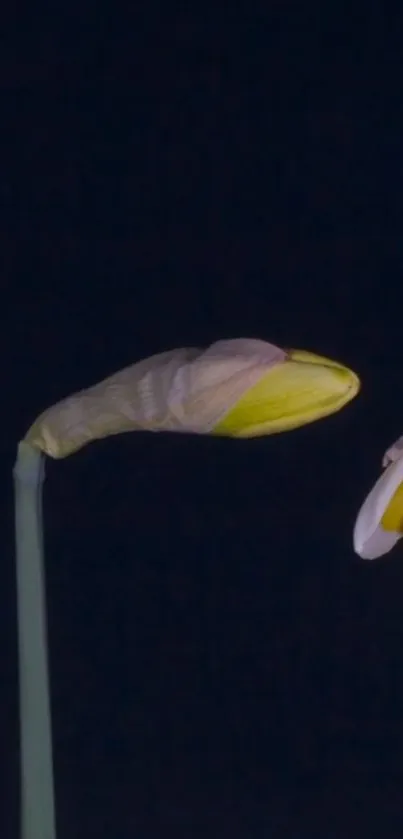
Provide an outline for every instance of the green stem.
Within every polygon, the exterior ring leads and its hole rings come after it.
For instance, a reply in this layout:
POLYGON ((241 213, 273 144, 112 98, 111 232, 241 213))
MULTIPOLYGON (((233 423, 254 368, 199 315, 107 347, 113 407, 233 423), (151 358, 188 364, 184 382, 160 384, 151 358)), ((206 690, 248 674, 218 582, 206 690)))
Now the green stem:
POLYGON ((21 839, 56 839, 52 756, 52 739, 47 644, 46 607, 42 518, 42 488, 44 477, 44 459, 41 453, 22 441, 18 447, 18 453, 14 471, 15 496, 16 559, 19 663, 20 721, 21 802, 21 839))

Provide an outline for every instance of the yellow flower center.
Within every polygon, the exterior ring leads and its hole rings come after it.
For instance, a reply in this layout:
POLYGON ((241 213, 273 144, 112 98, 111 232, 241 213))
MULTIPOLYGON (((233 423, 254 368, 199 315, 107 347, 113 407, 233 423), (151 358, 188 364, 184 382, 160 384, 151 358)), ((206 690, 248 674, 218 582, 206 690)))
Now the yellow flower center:
POLYGON ((403 483, 401 483, 395 492, 385 511, 381 520, 381 524, 384 530, 398 533, 403 535, 403 483))

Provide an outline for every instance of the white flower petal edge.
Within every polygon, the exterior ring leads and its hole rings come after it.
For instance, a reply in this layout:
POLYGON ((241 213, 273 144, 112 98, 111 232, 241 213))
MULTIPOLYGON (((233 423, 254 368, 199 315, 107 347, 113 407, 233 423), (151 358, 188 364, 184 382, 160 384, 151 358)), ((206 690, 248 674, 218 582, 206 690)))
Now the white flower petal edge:
POLYGON ((358 514, 355 524, 353 536, 354 551, 363 559, 375 559, 389 552, 403 535, 397 532, 383 530, 381 520, 387 507, 399 485, 403 482, 403 452, 401 452, 400 457, 392 462, 388 461, 389 465, 382 474, 366 498, 358 514))
POLYGON ((392 446, 388 448, 384 455, 382 462, 383 469, 385 468, 391 463, 395 462, 402 456, 403 452, 403 434, 392 446))

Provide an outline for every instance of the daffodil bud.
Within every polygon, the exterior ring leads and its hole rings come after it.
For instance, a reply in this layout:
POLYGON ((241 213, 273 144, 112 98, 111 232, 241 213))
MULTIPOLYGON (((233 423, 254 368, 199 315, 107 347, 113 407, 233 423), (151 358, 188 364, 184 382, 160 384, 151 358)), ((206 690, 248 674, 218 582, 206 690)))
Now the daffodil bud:
POLYGON ((355 552, 364 559, 374 559, 382 556, 390 551, 403 535, 403 452, 396 443, 385 455, 383 462, 387 466, 367 496, 359 511, 354 528, 353 541, 355 552))
POLYGON ((234 339, 215 343, 205 350, 197 348, 183 348, 156 355, 130 366, 95 385, 61 401, 47 410, 34 422, 25 438, 28 443, 55 458, 64 457, 78 450, 90 441, 133 430, 163 431, 245 437, 276 433, 298 427, 337 411, 355 396, 359 388, 357 375, 345 367, 322 357, 301 351, 285 351, 267 342, 250 339, 234 339))

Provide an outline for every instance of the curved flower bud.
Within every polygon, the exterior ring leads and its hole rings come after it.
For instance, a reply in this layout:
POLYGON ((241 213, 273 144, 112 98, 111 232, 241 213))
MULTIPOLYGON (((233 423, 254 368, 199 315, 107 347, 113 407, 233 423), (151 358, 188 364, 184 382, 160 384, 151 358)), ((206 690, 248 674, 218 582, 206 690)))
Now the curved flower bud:
POLYGON ((214 343, 207 349, 183 348, 156 355, 124 369, 94 386, 79 392, 49 408, 34 422, 25 438, 27 442, 54 458, 66 457, 94 440, 124 432, 138 430, 163 431, 245 437, 276 433, 298 427, 337 411, 355 396, 359 389, 359 380, 352 371, 330 360, 302 351, 285 351, 267 342, 250 339, 236 339, 214 343))

